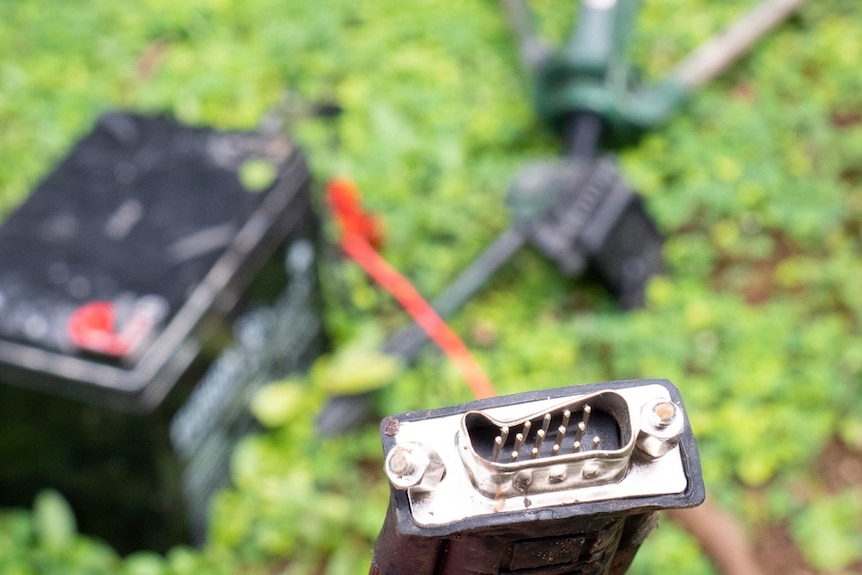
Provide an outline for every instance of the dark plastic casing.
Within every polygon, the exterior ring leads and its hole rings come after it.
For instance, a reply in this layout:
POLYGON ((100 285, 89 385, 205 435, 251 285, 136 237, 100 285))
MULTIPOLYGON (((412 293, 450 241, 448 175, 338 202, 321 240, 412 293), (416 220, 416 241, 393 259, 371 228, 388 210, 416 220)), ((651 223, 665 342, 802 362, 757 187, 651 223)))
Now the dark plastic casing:
POLYGON ((317 224, 309 203, 309 171, 301 152, 287 138, 246 131, 231 132, 182 125, 166 117, 113 112, 104 115, 0 228, 0 379, 129 412, 146 413, 157 406, 217 332, 230 328, 228 318, 264 264, 291 238, 314 236, 317 224), (67 330, 72 312, 93 301, 121 301, 156 297, 167 310, 164 318, 134 354, 113 358, 74 346, 67 330), (247 161, 269 164, 272 182, 258 192, 246 188, 239 177, 247 161))

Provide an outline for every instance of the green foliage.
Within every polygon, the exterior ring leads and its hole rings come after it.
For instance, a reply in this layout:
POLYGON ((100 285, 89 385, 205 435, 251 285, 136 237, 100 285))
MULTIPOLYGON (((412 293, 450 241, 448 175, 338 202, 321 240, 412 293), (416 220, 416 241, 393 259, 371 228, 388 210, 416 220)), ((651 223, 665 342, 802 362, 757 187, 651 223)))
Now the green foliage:
MULTIPOLYGON (((314 418, 326 396, 326 389, 314 387, 305 391, 303 410, 297 412, 292 405, 284 404, 293 418, 269 418, 265 423, 281 422, 267 435, 248 437, 234 453, 232 478, 237 489, 221 493, 214 505, 210 545, 212 549, 235 555, 242 561, 254 564, 290 559, 285 573, 323 572, 333 575, 355 572, 356 565, 368 565, 370 560, 368 541, 374 538, 382 523, 388 497, 387 487, 363 470, 368 464, 377 468, 380 449, 376 434, 364 433, 348 438, 339 437, 321 441, 317 437, 314 418)), ((278 383, 261 391, 255 403, 274 394, 286 393, 295 399, 292 392, 296 383, 278 383)))
POLYGON ((653 533, 638 553, 630 570, 630 575, 652 575, 666 573, 684 573, 688 575, 713 575, 717 572, 704 558, 692 537, 673 524, 664 522, 660 524, 658 529, 653 533))
POLYGON ((382 335, 375 329, 357 332, 352 340, 345 342, 334 353, 323 356, 316 361, 310 372, 311 384, 330 395, 356 394, 371 391, 393 382, 403 369, 401 361, 380 351, 383 341, 382 335))
POLYGON ((98 542, 76 536, 73 517, 67 503, 57 492, 43 491, 37 498, 33 512, 7 511, 0 515, 0 573, 12 575, 60 575, 64 573, 96 574, 118 572, 120 563, 115 553, 108 547, 98 542))
POLYGON ((255 393, 250 403, 250 408, 257 420, 268 427, 277 427, 287 423, 299 415, 305 407, 306 389, 305 382, 288 380, 272 383, 255 393))
POLYGON ((77 531, 75 517, 70 506, 60 494, 52 490, 48 490, 38 493, 34 505, 34 516, 37 535, 40 543, 46 550, 53 552, 60 552, 66 550, 73 544, 77 531))
POLYGON ((250 159, 241 164, 238 176, 243 186, 248 190, 254 192, 260 192, 270 187, 274 182, 277 176, 275 166, 271 163, 265 160, 259 159, 250 159))
MULTIPOLYGON (((856 449, 862 445, 860 422, 862 283, 862 170, 862 77, 858 73, 862 8, 856 0, 821 0, 808 3, 800 14, 705 91, 665 127, 620 154, 624 175, 644 196, 649 211, 667 235, 668 276, 652 282, 646 309, 626 314, 594 282, 563 279, 552 264, 528 249, 519 254, 454 321, 501 393, 617 378, 667 377, 680 386, 698 439, 710 495, 749 520, 791 521, 799 544, 814 567, 839 570, 859 548, 859 491, 826 497, 790 487, 816 482, 815 456, 835 434, 856 449), (763 508, 746 504, 754 487, 764 492, 763 508)), ((36 0, 0 3, 0 217, 7 214, 99 113, 114 106, 171 113, 188 123, 251 127, 289 90, 306 104, 335 100, 346 110, 338 120, 303 120, 291 128, 305 148, 319 182, 339 172, 356 180, 386 225, 385 256, 426 294, 437 294, 509 222, 502 198, 518 166, 557 153, 554 135, 535 120, 506 23, 495 2, 293 1, 147 0, 133 7, 100 0, 83 5, 36 0)), ((458 374, 438 354, 428 353, 409 371, 372 354, 368 341, 321 362, 309 380, 277 382, 254 399, 253 410, 269 430, 246 440, 234 455, 233 488, 221 494, 214 505, 210 543, 200 551, 179 547, 163 557, 141 552, 123 560, 97 542, 75 535, 74 523, 56 494, 44 495, 33 512, 0 512, 0 572, 14 574, 363 573, 388 500, 374 425, 341 439, 315 437, 314 416, 329 390, 361 391, 398 379, 381 394, 383 413, 441 406, 471 399, 458 374)), ((647 78, 658 77, 707 36, 753 5, 752 1, 663 0, 645 3, 632 53, 647 78)), ((363 341, 369 322, 388 330, 406 322, 400 310, 356 269, 331 255, 327 268, 328 323, 337 342, 363 341)), ((666 524, 643 546, 634 573, 711 573, 711 569, 686 534, 666 524)), ((544 29, 555 38, 565 37, 573 3, 533 0, 544 29)), ((266 185, 265 166, 248 166, 250 187, 266 185)))
POLYGON ((830 572, 838 572, 857 561, 862 560, 862 493, 857 489, 845 491, 834 496, 815 498, 807 509, 796 517, 792 525, 793 536, 811 564, 817 568, 830 572))

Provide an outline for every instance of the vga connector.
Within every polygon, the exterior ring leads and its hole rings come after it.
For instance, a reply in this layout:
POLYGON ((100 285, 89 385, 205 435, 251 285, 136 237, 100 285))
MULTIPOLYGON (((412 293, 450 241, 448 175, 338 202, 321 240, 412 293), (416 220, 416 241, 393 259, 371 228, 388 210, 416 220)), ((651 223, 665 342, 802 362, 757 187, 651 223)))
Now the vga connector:
POLYGON ((376 544, 371 573, 375 575, 510 575, 624 574, 643 540, 656 523, 658 509, 693 507, 703 502, 704 490, 697 449, 678 390, 667 380, 635 380, 569 387, 482 400, 451 408, 407 413, 386 418, 381 425, 386 471, 393 491, 385 523, 376 544))

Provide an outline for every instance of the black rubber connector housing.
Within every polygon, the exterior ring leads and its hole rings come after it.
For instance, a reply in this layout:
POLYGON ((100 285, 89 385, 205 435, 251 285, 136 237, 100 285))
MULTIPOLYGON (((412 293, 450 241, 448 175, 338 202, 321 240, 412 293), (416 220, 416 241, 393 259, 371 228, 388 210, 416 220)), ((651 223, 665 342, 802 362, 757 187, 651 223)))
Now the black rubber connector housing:
MULTIPOLYGON (((370 573, 382 575, 516 575, 560 575, 574 573, 585 575, 620 575, 627 570, 639 547, 656 523, 658 510, 693 507, 703 503, 705 492, 696 442, 686 417, 685 431, 679 443, 687 487, 682 493, 666 495, 604 500, 470 517, 446 525, 424 526, 413 520, 407 492, 393 489, 386 518, 376 544, 370 573)), ((660 385, 667 389, 673 402, 682 407, 682 400, 676 387, 667 380, 651 379, 600 383, 517 394, 472 402, 453 407, 427 411, 410 412, 385 418, 381 425, 381 435, 385 454, 394 447, 401 424, 505 405, 654 384, 660 385)))

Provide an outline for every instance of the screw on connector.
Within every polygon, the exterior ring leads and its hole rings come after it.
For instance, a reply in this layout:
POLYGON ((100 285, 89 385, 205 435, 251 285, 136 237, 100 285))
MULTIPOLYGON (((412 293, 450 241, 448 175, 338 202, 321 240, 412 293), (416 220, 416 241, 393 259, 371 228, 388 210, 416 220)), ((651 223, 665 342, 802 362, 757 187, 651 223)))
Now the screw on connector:
POLYGON ((440 457, 432 450, 418 443, 410 442, 397 445, 389 452, 385 464, 385 470, 391 484, 397 489, 403 490, 430 491, 438 484, 445 474, 445 467, 440 457))
POLYGON ((666 428, 672 423, 674 418, 676 415, 676 407, 672 402, 664 401, 653 405, 650 417, 650 424, 657 429, 662 429, 666 428))
POLYGON ((415 465, 404 451, 400 450, 395 453, 388 461, 388 472, 400 477, 403 476, 413 474, 415 470, 415 465))
POLYGON ((684 427, 684 419, 681 415, 681 409, 670 401, 663 399, 657 399, 647 403, 643 408, 641 425, 636 444, 643 453, 651 458, 658 458, 677 446, 684 427))

